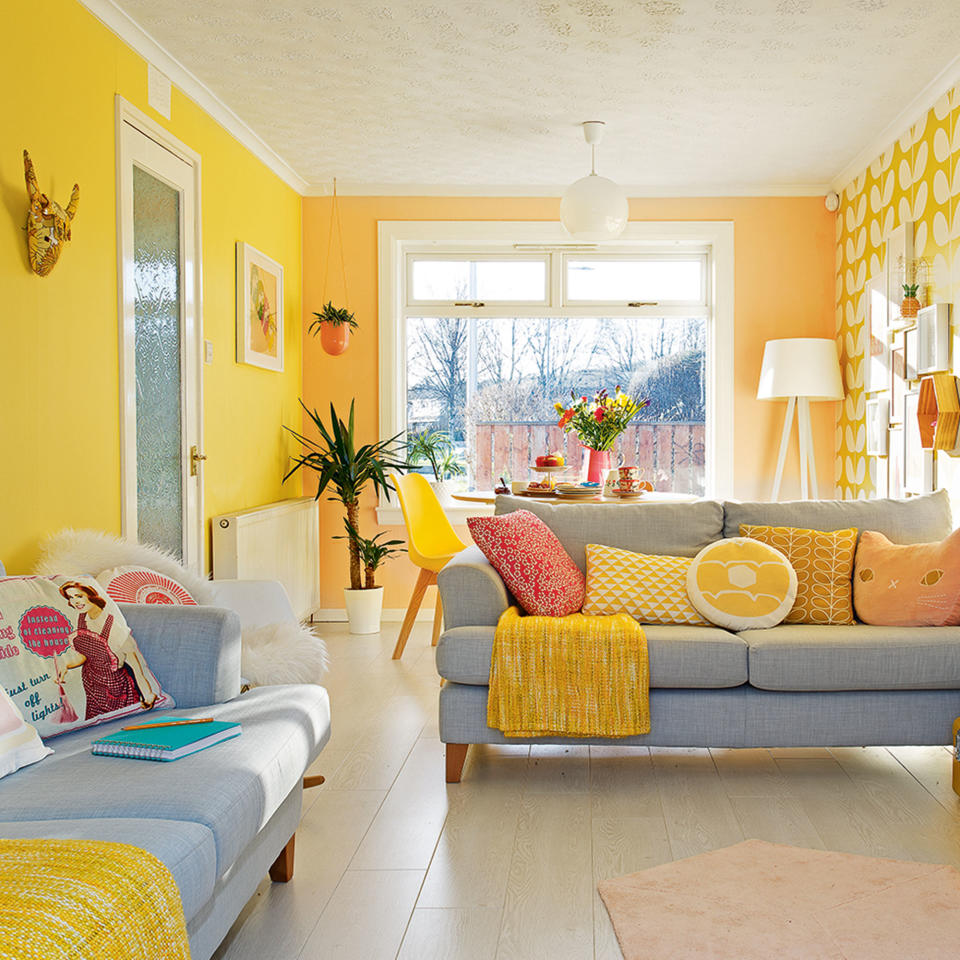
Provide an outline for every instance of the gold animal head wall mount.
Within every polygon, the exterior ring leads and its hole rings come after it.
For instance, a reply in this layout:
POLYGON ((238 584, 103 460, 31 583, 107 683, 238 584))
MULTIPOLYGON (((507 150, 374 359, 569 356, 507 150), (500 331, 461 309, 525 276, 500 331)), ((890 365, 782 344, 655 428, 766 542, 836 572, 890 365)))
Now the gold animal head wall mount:
POLYGON ((39 190, 36 173, 29 153, 25 149, 23 153, 26 185, 29 199, 29 208, 26 226, 29 263, 33 271, 40 276, 46 276, 52 271, 58 260, 64 244, 71 239, 71 223, 76 214, 79 201, 79 184, 74 184, 69 203, 65 210, 39 190))

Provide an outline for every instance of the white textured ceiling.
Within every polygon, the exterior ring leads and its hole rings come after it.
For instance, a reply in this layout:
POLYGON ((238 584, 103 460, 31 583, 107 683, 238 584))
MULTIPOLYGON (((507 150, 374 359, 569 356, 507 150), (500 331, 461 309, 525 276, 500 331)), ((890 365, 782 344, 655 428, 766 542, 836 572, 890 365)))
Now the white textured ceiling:
POLYGON ((959 0, 437 0, 351 0, 116 0, 124 11, 209 88, 308 182, 321 187, 335 176, 346 188, 430 185, 455 189, 501 185, 563 186, 587 171, 588 155, 577 121, 602 118, 607 124, 599 170, 622 184, 684 190, 826 184, 960 52, 959 0))

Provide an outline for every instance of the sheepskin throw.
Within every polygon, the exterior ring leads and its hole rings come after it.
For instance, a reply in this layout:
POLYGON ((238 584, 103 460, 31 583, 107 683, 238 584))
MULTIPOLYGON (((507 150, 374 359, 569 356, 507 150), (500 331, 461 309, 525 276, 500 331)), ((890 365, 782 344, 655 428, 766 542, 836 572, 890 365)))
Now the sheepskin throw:
POLYGON ((45 576, 86 574, 95 577, 103 571, 119 566, 141 566, 160 573, 178 582, 201 605, 213 604, 213 594, 209 581, 188 570, 172 555, 156 547, 139 544, 132 540, 93 530, 76 530, 68 528, 50 536, 41 543, 41 555, 34 572, 45 576))
POLYGON ((300 683, 319 683, 327 669, 328 657, 325 642, 308 628, 294 621, 289 621, 243 631, 241 672, 245 680, 253 686, 300 683))

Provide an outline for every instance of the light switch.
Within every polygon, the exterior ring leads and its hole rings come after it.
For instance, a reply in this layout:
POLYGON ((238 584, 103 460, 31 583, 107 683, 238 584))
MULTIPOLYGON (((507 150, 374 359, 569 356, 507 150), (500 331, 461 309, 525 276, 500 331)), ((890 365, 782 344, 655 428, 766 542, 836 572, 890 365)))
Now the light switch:
POLYGON ((204 360, 206 364, 211 364, 213 361, 213 343, 209 340, 204 340, 204 360))

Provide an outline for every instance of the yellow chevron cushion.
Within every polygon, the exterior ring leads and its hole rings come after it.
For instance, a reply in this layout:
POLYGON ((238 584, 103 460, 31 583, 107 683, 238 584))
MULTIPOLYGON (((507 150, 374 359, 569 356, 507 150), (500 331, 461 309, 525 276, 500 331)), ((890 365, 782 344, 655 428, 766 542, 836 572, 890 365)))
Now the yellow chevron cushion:
POLYGON ((687 579, 687 585, 690 601, 699 613, 715 624, 732 630, 763 629, 779 624, 792 608, 797 590, 797 576, 787 558, 776 549, 753 539, 741 537, 719 540, 705 547, 690 564, 687 579))
POLYGON ((683 557, 645 555, 602 545, 588 544, 586 548, 586 596, 582 611, 586 615, 612 615, 624 613, 631 615, 642 624, 676 624, 706 626, 711 625, 700 616, 691 604, 687 594, 686 577, 692 559, 683 557))
POLYGON ((858 530, 854 528, 825 532, 809 529, 753 525, 741 525, 740 534, 775 547, 787 557, 797 574, 797 595, 792 609, 785 619, 784 623, 833 624, 853 624, 855 620, 852 602, 852 581, 858 530))

